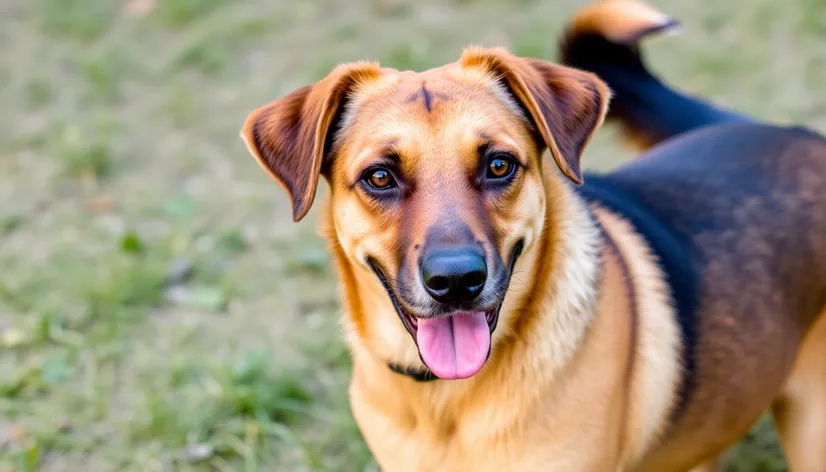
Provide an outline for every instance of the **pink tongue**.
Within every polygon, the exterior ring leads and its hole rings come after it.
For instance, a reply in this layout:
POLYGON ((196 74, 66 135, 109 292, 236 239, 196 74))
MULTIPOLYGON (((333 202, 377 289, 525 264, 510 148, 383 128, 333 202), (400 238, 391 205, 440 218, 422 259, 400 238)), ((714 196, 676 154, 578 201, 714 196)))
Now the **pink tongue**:
POLYGON ((422 359, 429 369, 437 376, 444 379, 458 379, 470 377, 478 372, 486 362, 491 340, 485 313, 481 312, 476 313, 465 312, 446 317, 423 319, 418 319, 417 342, 422 359))

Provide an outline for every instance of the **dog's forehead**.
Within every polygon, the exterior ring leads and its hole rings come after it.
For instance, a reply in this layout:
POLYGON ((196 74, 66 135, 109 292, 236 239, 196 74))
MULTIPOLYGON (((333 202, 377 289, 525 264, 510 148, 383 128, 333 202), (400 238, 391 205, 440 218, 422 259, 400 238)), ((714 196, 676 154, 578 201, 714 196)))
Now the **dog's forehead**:
POLYGON ((405 71, 396 73, 396 84, 393 100, 402 103, 411 103, 426 98, 427 94, 421 92, 424 90, 437 99, 447 100, 455 96, 468 95, 477 95, 491 87, 492 81, 484 74, 475 71, 467 72, 455 65, 451 64, 421 72, 405 71))
POLYGON ((361 86, 350 97, 339 129, 342 134, 356 133, 363 139, 381 141, 404 140, 405 136, 419 136, 423 133, 451 137, 476 131, 504 126, 503 114, 511 115, 517 122, 525 120, 525 115, 511 94, 491 75, 480 70, 463 68, 454 63, 422 72, 400 71, 386 68, 380 80, 361 86))
POLYGON ((383 77, 374 83, 361 88, 356 92, 353 109, 354 113, 365 112, 370 108, 380 112, 390 109, 402 109, 403 113, 420 112, 431 113, 450 104, 454 107, 471 102, 475 105, 481 107, 488 105, 498 106, 505 105, 512 107, 515 111, 519 111, 512 97, 498 81, 489 73, 473 68, 465 68, 454 63, 420 72, 408 71, 399 71, 392 69, 383 69, 383 77))

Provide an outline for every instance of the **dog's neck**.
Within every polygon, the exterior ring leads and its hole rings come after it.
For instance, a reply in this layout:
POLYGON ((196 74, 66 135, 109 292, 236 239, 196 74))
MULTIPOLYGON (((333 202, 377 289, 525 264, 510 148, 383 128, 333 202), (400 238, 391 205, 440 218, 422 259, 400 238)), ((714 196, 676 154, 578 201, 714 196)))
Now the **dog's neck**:
POLYGON ((419 382, 389 369, 389 365, 401 366, 412 372, 426 372, 409 335, 401 325, 384 290, 370 271, 351 263, 335 243, 332 250, 337 258, 346 314, 344 325, 354 360, 356 375, 385 385, 389 382, 401 385, 413 385, 437 393, 440 398, 474 390, 487 383, 500 385, 520 372, 543 370, 541 378, 552 378, 574 355, 593 317, 600 266, 600 236, 596 225, 585 204, 568 185, 550 179, 544 232, 527 245, 515 268, 511 285, 500 315, 499 327, 494 334, 492 355, 487 365, 473 378, 462 381, 447 381, 419 382))
POLYGON ((597 297, 601 263, 600 258, 601 241, 598 227, 585 202, 566 184, 559 184, 549 178, 548 200, 544 230, 531 249, 532 255, 525 258, 526 267, 518 267, 515 276, 521 282, 513 284, 508 296, 514 295, 505 312, 502 322, 504 335, 511 338, 508 348, 512 351, 513 363, 523 369, 532 368, 544 371, 542 378, 552 378, 571 358, 577 350, 594 316, 597 297), (525 359, 530 359, 534 366, 524 366, 525 359))

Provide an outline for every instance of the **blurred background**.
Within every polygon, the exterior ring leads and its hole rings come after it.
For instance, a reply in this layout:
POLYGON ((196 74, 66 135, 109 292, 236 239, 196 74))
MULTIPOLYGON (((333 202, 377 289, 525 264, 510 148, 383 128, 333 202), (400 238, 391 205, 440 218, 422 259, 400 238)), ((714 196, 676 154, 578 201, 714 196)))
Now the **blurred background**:
MULTIPOLYGON (((345 394, 350 362, 339 336, 339 307, 332 264, 316 229, 316 209, 300 224, 292 224, 286 197, 249 156, 237 135, 245 115, 254 108, 323 76, 339 62, 374 58, 389 67, 420 70, 455 60, 465 44, 505 45, 520 54, 553 60, 561 27, 583 0, 1 0, 0 9, 0 471, 376 471, 350 414, 345 394)), ((683 35, 649 40, 646 46, 651 67, 677 87, 770 121, 803 124, 826 132, 826 4, 821 0, 651 0, 654 5, 684 22, 683 35)), ((728 471, 784 471, 769 421, 765 420, 730 454, 728 471)), ((606 126, 583 157, 587 168, 609 169, 632 155, 616 146, 614 130, 606 126)))

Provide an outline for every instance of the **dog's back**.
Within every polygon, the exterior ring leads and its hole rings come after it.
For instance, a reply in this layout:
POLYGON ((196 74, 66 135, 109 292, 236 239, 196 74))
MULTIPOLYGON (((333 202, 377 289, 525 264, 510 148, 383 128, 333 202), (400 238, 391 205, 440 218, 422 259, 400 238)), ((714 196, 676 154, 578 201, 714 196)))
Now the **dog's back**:
POLYGON ((798 470, 824 470, 811 467, 822 467, 826 448, 813 440, 826 442, 826 417, 794 417, 780 411, 814 401, 826 408, 826 383, 826 321, 817 321, 826 307, 826 142, 811 130, 767 125, 673 90, 652 75, 644 64, 637 42, 647 34, 672 28, 675 23, 640 3, 623 0, 599 3, 578 15, 560 44, 563 63, 597 73, 614 92, 609 119, 620 123, 627 138, 647 152, 608 175, 587 175, 579 194, 626 217, 648 241, 668 278, 684 339, 682 400, 674 414, 671 432, 663 447, 646 462, 646 470, 682 470, 679 457, 690 457, 696 448, 722 447, 733 431, 745 433, 755 417, 774 400, 790 462, 798 470), (798 355, 798 364, 818 362, 818 378, 789 393, 796 375, 788 376, 798 355), (800 441, 796 432, 814 429, 821 433, 800 441), (790 453, 804 441, 810 453, 790 453), (800 354, 796 346, 809 334, 800 354), (820 448, 819 462, 810 461, 820 448))

